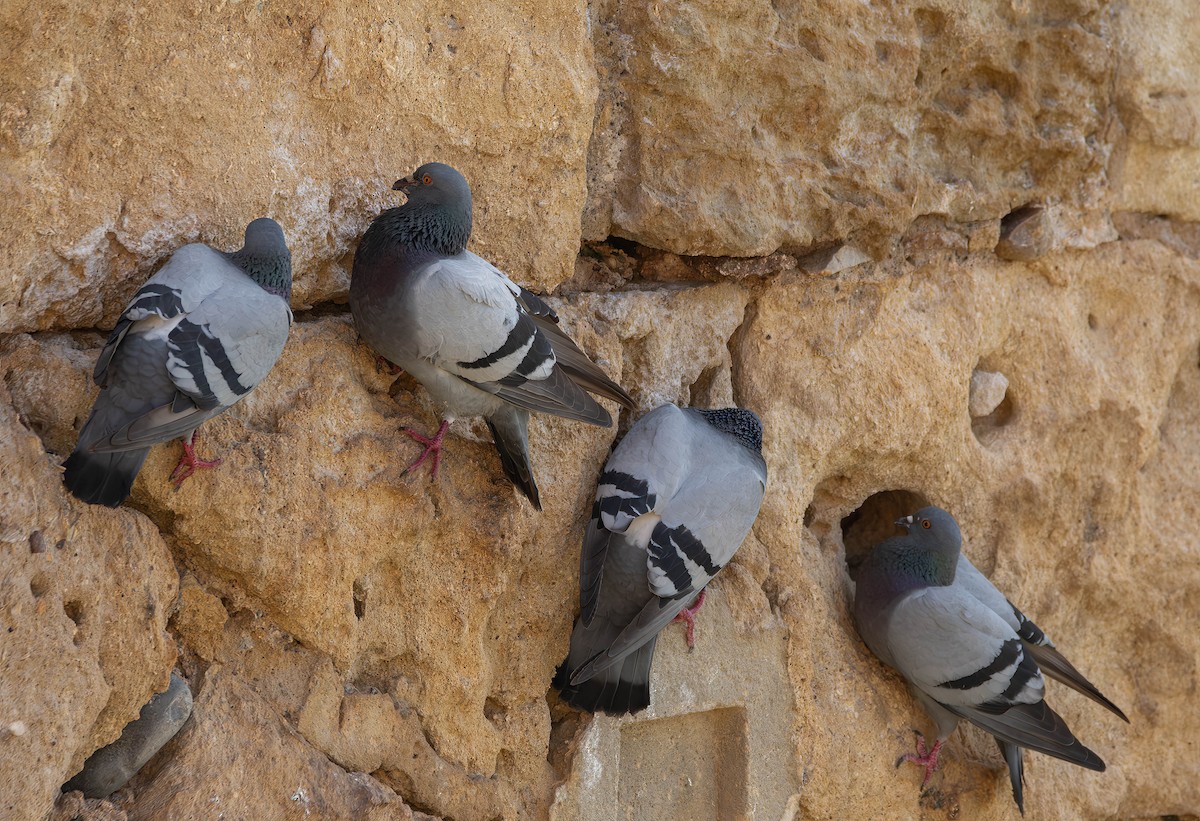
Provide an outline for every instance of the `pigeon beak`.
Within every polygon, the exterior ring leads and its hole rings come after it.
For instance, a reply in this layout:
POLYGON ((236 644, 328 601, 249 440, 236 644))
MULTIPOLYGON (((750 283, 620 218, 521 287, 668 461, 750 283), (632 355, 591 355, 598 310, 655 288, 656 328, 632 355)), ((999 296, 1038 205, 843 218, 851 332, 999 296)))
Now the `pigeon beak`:
POLYGON ((910 515, 900 519, 895 522, 895 525, 903 527, 907 529, 911 527, 914 523, 914 517, 910 515))
POLYGON ((416 180, 405 177, 398 180, 392 185, 392 190, 397 191, 405 191, 416 184, 416 180))

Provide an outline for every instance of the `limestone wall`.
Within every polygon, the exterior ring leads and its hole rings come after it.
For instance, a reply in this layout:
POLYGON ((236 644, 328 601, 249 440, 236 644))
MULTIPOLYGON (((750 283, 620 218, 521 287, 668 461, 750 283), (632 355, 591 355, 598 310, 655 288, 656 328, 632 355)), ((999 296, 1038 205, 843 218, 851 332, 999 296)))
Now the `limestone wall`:
POLYGON ((1129 726, 1053 683, 1048 700, 1110 765, 1103 775, 1031 754, 1026 793, 1029 818, 1151 818, 1200 814, 1200 709, 1196 709, 1200 608, 1200 24, 1190 1, 1000 0, 864 3, 847 0, 696 0, 541 2, 187 0, 158 5, 12 1, 0 6, 0 221, 5 227, 0 309, 0 817, 169 818, 730 818, 1014 818, 1006 773, 986 735, 959 730, 924 795, 915 768, 892 766, 927 721, 898 678, 878 664, 853 631, 846 560, 904 490, 954 511, 964 528, 967 552, 1133 720, 1129 726), (750 406, 762 416, 771 483, 754 532, 712 587, 692 654, 673 627, 658 645, 651 711, 632 720, 590 719, 561 707, 548 686, 575 617, 579 544, 598 470, 618 432, 539 416, 530 431, 545 513, 537 514, 506 484, 482 423, 456 423, 440 480, 400 476, 417 447, 397 429, 432 427, 437 414, 419 385, 378 375, 344 306, 354 245, 398 178, 430 158, 461 168, 475 187, 475 249, 551 300, 574 337, 648 409, 665 401, 750 406), (226 463, 173 491, 166 480, 179 446, 156 447, 122 510, 89 508, 64 494, 59 469, 94 398, 90 367, 125 301, 174 248, 193 239, 236 248, 246 221, 266 213, 282 223, 294 251, 296 323, 280 364, 252 396, 203 429, 226 463), (175 665, 196 691, 193 720, 113 803, 54 807, 59 787, 165 683, 175 665), (1000 407, 971 416, 970 383, 977 370, 1004 374, 1009 388, 1000 407))

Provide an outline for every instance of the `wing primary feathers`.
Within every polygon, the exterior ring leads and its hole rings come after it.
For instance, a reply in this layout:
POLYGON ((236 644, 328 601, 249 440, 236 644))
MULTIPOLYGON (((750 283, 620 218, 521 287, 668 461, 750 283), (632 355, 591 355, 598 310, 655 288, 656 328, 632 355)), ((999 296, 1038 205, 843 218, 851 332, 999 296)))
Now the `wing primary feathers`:
POLYGON ((520 409, 511 409, 507 412, 501 413, 485 418, 489 428, 505 474, 510 480, 529 500, 536 510, 541 510, 540 496, 529 459, 527 428, 529 415, 520 409))
POLYGON ((1020 746, 995 738, 999 749, 1008 766, 1013 797, 1021 815, 1024 816, 1023 788, 1024 777, 1023 751, 1020 746))
POLYGON ((1070 687, 1104 707, 1127 723, 1129 719, 1121 709, 1105 696, 1064 657, 1053 645, 1028 645, 1028 650, 1042 671, 1054 679, 1070 687))
POLYGON ((1061 717, 1050 708, 1043 700, 1034 704, 1017 704, 1002 712, 992 713, 966 707, 942 704, 946 709, 969 720, 1004 741, 1058 758, 1091 770, 1104 771, 1105 765, 1098 755, 1078 741, 1061 717))

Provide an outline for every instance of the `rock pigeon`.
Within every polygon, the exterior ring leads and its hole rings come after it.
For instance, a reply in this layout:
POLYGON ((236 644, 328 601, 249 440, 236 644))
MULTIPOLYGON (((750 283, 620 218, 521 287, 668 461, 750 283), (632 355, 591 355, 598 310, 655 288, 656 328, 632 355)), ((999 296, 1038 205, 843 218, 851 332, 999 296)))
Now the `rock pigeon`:
POLYGON ((405 433, 425 445, 424 453, 405 470, 412 471, 432 455, 432 475, 436 477, 444 435, 455 418, 483 415, 490 429, 506 475, 539 511, 542 507, 529 458, 527 429, 530 411, 544 412, 601 426, 611 426, 611 415, 587 394, 587 390, 631 408, 634 401, 578 348, 557 326, 558 317, 546 303, 514 282, 487 261, 465 249, 472 229, 472 197, 467 181, 458 171, 442 163, 427 163, 392 187, 408 194, 405 205, 384 211, 372 222, 356 250, 350 288, 350 305, 358 333, 376 352, 420 381, 443 410, 443 420, 436 434, 428 438, 405 428, 405 433))
POLYGON ((941 747, 963 717, 994 736, 1008 765, 1014 799, 1023 815, 1023 747, 1102 772, 1106 767, 1101 759, 1076 739, 1064 722, 1045 702, 1043 671, 1088 696, 1127 721, 1124 713, 1106 698, 1061 655, 1040 629, 1005 598, 961 553, 961 533, 953 516, 938 507, 926 507, 896 523, 909 532, 880 543, 858 568, 853 614, 861 637, 877 656, 904 676, 938 727, 938 739, 929 751, 919 734, 917 752, 901 758, 925 767, 925 784, 936 768, 941 747))
POLYGON ((186 680, 172 671, 168 689, 153 696, 141 710, 138 718, 126 725, 118 739, 93 753, 84 764, 83 769, 62 787, 63 792, 81 790, 87 798, 105 798, 126 784, 169 741, 180 731, 191 714, 193 703, 191 690, 186 680))
POLYGON ((292 280, 291 258, 281 226, 269 218, 259 218, 247 225, 243 248, 228 254, 198 243, 183 246, 134 296, 108 339, 94 368, 94 380, 102 389, 70 455, 64 463, 64 483, 71 493, 85 502, 116 507, 130 494, 131 486, 152 445, 182 437, 185 454, 171 476, 177 487, 197 469, 220 465, 220 460, 201 460, 195 455, 195 430, 200 424, 224 411, 250 392, 268 373, 282 352, 292 320, 289 303, 292 280))
POLYGON ((756 414, 744 409, 699 410, 667 404, 652 411, 631 428, 607 462, 599 480, 591 520, 585 534, 580 563, 580 615, 574 626, 568 655, 556 673, 554 684, 567 704, 581 710, 619 714, 637 712, 650 704, 649 673, 658 633, 695 600, 742 543, 757 516, 765 491, 767 468, 761 455, 762 427, 756 414))

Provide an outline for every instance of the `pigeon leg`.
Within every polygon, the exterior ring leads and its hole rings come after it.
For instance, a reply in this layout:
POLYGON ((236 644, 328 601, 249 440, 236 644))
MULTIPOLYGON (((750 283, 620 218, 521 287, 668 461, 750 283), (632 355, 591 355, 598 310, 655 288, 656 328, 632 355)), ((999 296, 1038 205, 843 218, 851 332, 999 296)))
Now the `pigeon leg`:
POLYGON ((421 466, 432 453, 432 461, 431 478, 436 479, 441 459, 441 446, 450 424, 450 420, 443 420, 436 434, 432 437, 427 437, 408 428, 401 428, 402 432, 418 442, 425 445, 425 449, 418 459, 405 468, 404 475, 421 466))
POLYGON ((706 591, 702 590, 693 605, 680 611, 671 622, 682 621, 686 623, 686 642, 690 652, 694 648, 694 641, 695 619, 697 613, 703 604, 705 599, 706 591))
POLYGON ((196 470, 213 468, 222 464, 223 460, 219 458, 208 460, 197 457, 195 450, 198 440, 195 430, 182 440, 184 453, 177 465, 170 475, 169 480, 174 483, 176 489, 180 488, 183 482, 194 474, 196 470))
POLYGON ((383 375, 392 376, 396 375, 402 372, 402 368, 387 359, 381 355, 376 355, 375 360, 375 367, 377 372, 383 375))
POLYGON ((903 755, 897 760, 896 767, 905 762, 912 762, 924 768, 925 772, 922 784, 922 789, 927 785, 932 775, 936 771, 938 764, 938 757, 944 742, 940 739, 936 740, 932 747, 927 751, 924 736, 918 731, 914 731, 917 741, 916 752, 903 755))

